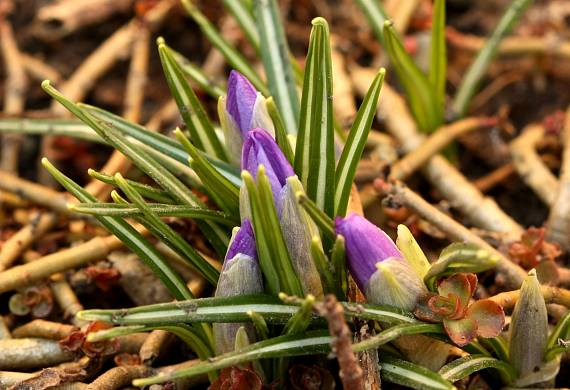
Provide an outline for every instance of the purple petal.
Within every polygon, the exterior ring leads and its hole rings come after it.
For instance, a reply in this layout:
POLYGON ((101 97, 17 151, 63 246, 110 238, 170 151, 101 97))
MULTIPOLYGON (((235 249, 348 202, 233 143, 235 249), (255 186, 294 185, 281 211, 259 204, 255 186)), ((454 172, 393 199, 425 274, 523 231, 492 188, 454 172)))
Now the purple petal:
POLYGON ((336 233, 344 236, 348 265, 351 273, 362 292, 364 290, 370 278, 376 271, 375 264, 391 257, 402 258, 403 256, 389 236, 379 228, 363 217, 353 213, 344 218, 338 217, 335 220, 335 227, 336 233))
POLYGON ((232 70, 229 77, 227 87, 227 91, 226 110, 238 125, 243 137, 251 129, 251 125, 255 102, 257 97, 257 92, 253 85, 243 75, 236 71, 232 70))
POLYGON ((259 165, 263 164, 272 188, 274 199, 278 199, 281 189, 285 186, 287 178, 295 175, 293 169, 283 153, 273 138, 265 130, 257 128, 249 131, 245 140, 242 152, 242 159, 241 166, 243 170, 246 170, 256 179, 257 172, 259 165))
POLYGON ((244 219, 240 228, 236 234, 230 245, 226 254, 226 258, 228 261, 235 257, 238 254, 243 254, 255 259, 257 258, 257 254, 256 249, 254 235, 251 223, 248 219, 244 219))

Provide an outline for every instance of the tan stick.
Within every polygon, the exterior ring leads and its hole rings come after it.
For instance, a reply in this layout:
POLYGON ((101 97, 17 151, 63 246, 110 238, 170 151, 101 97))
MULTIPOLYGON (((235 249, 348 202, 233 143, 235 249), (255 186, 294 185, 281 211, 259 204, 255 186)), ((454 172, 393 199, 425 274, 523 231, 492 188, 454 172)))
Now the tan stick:
POLYGON ((349 76, 346 67, 346 62, 345 58, 338 47, 339 38, 332 34, 331 39, 332 52, 331 50, 332 68, 334 76, 334 103, 333 108, 336 117, 343 128, 349 126, 350 121, 356 116, 356 107, 352 85, 352 81, 349 76))
MULTIPOLYGON (((18 116, 23 112, 25 103, 25 96, 28 84, 19 49, 18 49, 12 28, 8 21, 3 18, 0 21, 0 46, 6 70, 4 113, 7 116, 18 116)), ((7 134, 2 137, 2 143, 0 168, 7 171, 16 173, 18 168, 18 160, 19 152, 23 138, 22 134, 7 134)))
POLYGON ((24 339, 8 339, 0 340, 0 370, 21 370, 52 366, 64 362, 74 359, 74 354, 69 352, 63 351, 57 341, 34 338, 26 338, 24 339))
POLYGON ((494 187, 514 174, 515 170, 513 162, 508 162, 491 172, 486 175, 479 178, 473 181, 473 185, 480 191, 484 193, 488 191, 494 187))
POLYGON ((536 146, 544 138, 544 127, 538 124, 534 124, 526 127, 518 137, 510 143, 510 148, 512 159, 515 169, 522 179, 538 196, 546 205, 551 206, 554 204, 560 187, 558 180, 544 163, 541 159, 536 150, 536 146))
POLYGON ((0 316, 0 339, 8 339, 12 338, 12 336, 10 330, 7 325, 5 320, 4 317, 0 316))
POLYGON ((129 386, 134 379, 144 377, 149 375, 152 373, 152 369, 146 366, 122 366, 118 367, 115 367, 109 370, 100 376, 87 386, 87 390, 109 390, 120 389, 126 386, 129 386))
POLYGON ((29 202, 17 195, 7 192, 0 191, 0 207, 23 208, 29 207, 29 202))
MULTIPOLYGON (((472 223, 476 226, 486 230, 503 233, 508 240, 517 240, 524 229, 506 214, 496 203, 493 199, 486 197, 479 191, 452 165, 444 158, 438 155, 431 158, 425 165, 422 172, 430 182, 452 206, 458 210, 472 223)), ((423 142, 425 137, 419 133, 416 124, 409 111, 403 99, 388 85, 384 83, 378 108, 378 116, 385 121, 386 126, 390 133, 399 140, 405 152, 410 152, 420 146, 423 142)), ((356 90, 361 94, 365 93, 375 73, 370 69, 357 68, 353 66, 352 76, 356 90)))
POLYGON ((412 16, 416 10, 418 6, 419 0, 388 0, 385 5, 386 12, 389 14, 396 30, 401 33, 405 33, 407 29, 412 16))
POLYGON ((35 213, 30 219, 30 223, 26 225, 8 239, 2 246, 0 253, 0 272, 10 267, 19 256, 23 252, 31 246, 35 239, 42 236, 56 225, 59 217, 54 213, 49 213, 35 213))
POLYGON ((444 233, 450 240, 471 243, 475 244, 495 255, 500 259, 497 268, 505 277, 505 284, 509 287, 518 288, 526 276, 526 272, 519 266, 513 263, 500 252, 459 223, 437 209, 426 201, 420 196, 401 183, 390 184, 378 180, 375 184, 381 195, 389 196, 391 201, 398 205, 401 205, 412 210, 444 233))
POLYGON ((445 126, 441 127, 431 135, 418 147, 404 156, 391 167, 389 178, 396 180, 404 180, 412 174, 428 161, 432 157, 437 154, 446 146, 459 136, 466 133, 480 128, 496 122, 491 118, 467 118, 445 126))
POLYGON ((151 366, 154 361, 159 356, 161 351, 166 344, 171 340, 173 335, 170 332, 162 330, 155 330, 150 333, 141 347, 139 352, 139 356, 142 364, 147 366, 151 366))
POLYGON ((72 325, 38 319, 36 319, 16 328, 12 332, 12 336, 15 338, 41 338, 59 340, 66 337, 78 328, 72 325))
POLYGON ((13 267, 0 273, 0 292, 3 292, 29 285, 37 281, 48 277, 53 274, 77 267, 85 264, 91 261, 102 259, 112 251, 122 246, 122 242, 114 236, 109 236, 105 237, 96 237, 83 244, 54 253, 43 257, 33 262, 13 267))
POLYGON ((42 81, 46 79, 50 80, 54 83, 59 83, 62 77, 59 71, 42 60, 35 57, 26 53, 21 53, 21 58, 24 68, 29 75, 38 81, 42 81))
POLYGON ((17 176, 2 170, 0 170, 0 189, 16 194, 23 198, 39 205, 47 207, 61 213, 68 214, 67 204, 70 197, 66 193, 62 193, 45 186, 20 178, 17 176))
POLYGON ((64 314, 64 318, 71 318, 71 322, 80 327, 85 324, 85 322, 76 318, 76 314, 83 309, 83 307, 72 288, 66 280, 63 274, 59 273, 52 276, 52 280, 49 284, 55 300, 58 304, 64 314))
POLYGON ((562 142, 563 146, 562 163, 560 172, 560 186, 554 202, 551 208, 547 224, 546 236, 548 240, 554 241, 560 244, 566 251, 570 250, 570 105, 566 112, 564 127, 562 134, 562 142))
MULTIPOLYGON (((150 41, 150 32, 144 24, 140 24, 133 44, 129 73, 127 78, 123 117, 127 120, 133 122, 139 122, 141 116, 142 106, 144 99, 144 88, 146 84, 147 77, 150 41)), ((110 158, 100 171, 112 174, 118 173, 125 174, 131 166, 131 161, 118 151, 114 151, 110 158)), ((111 192, 112 186, 97 180, 92 180, 85 189, 100 199, 106 199, 111 192)))
POLYGON ((69 34, 82 27, 98 23, 106 20, 115 13, 124 13, 130 10, 133 4, 134 0, 64 0, 58 2, 49 4, 40 8, 37 14, 37 18, 41 24, 42 32, 60 37, 69 34))
MULTIPOLYGON (((556 287, 546 286, 542 286, 541 288, 544 299, 547 304, 558 304, 570 308, 570 290, 556 287)), ((501 293, 489 298, 499 304, 505 309, 509 309, 513 308, 520 296, 520 290, 509 291, 501 293)))

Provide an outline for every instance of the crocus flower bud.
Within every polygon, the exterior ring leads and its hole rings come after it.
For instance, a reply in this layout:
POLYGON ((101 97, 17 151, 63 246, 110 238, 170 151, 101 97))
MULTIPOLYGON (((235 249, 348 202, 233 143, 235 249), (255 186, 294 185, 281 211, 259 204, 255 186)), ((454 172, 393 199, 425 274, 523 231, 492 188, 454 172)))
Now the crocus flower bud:
POLYGON ((279 215, 281 209, 279 199, 281 191, 285 185, 288 177, 295 176, 293 169, 285 156, 273 138, 267 132, 259 128, 252 130, 248 133, 243 146, 241 164, 241 168, 248 171, 256 180, 258 165, 264 165, 268 179, 271 185, 277 211, 279 215))
POLYGON ((428 292, 423 282, 401 253, 388 235, 363 217, 353 213, 345 218, 338 217, 335 221, 336 233, 344 236, 348 267, 358 286, 371 303, 391 305, 407 310, 412 310, 415 306, 418 298, 428 292))
POLYGON ((541 292, 541 287, 536 275, 536 271, 533 269, 529 273, 522 285, 520 292, 520 296, 515 306, 509 328, 510 335, 509 350, 512 365, 517 369, 520 378, 538 371, 543 364, 548 335, 548 319, 546 305, 541 292))
MULTIPOLYGON (((242 220, 242 225, 234 235, 228 249, 218 282, 215 294, 216 297, 223 297, 263 293, 263 286, 262 277, 258 262, 252 226, 249 219, 242 220)), ((217 353, 223 353, 230 352, 234 350, 236 332, 243 325, 252 341, 254 338, 254 331, 251 324, 229 323, 217 323, 212 326, 216 342, 216 349, 217 353)))
POLYGON ((267 111, 265 99, 244 76, 233 69, 230 74, 227 86, 227 96, 221 97, 218 103, 218 111, 226 139, 226 143, 233 159, 238 162, 243 142, 249 130, 256 128, 263 128, 274 137, 275 135, 274 125, 267 111))

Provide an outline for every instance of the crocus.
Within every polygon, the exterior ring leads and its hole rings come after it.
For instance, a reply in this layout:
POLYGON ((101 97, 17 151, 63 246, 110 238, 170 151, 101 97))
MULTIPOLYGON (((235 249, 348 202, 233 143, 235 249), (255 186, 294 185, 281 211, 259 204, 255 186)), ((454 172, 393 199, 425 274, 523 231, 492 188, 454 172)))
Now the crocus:
MULTIPOLYGON (((302 185, 295 174, 291 165, 273 138, 264 129, 253 129, 248 133, 244 143, 242 154, 242 169, 248 171, 256 181, 258 166, 263 165, 270 184, 274 200, 274 204, 279 218, 281 230, 291 258, 294 269, 300 280, 305 294, 310 294, 320 298, 323 294, 321 279, 310 254, 311 241, 314 236, 318 236, 318 230, 311 219, 297 202, 296 194, 303 191, 302 185)), ((242 187, 240 203, 240 210, 242 217, 246 217, 250 214, 245 187, 242 187)))
POLYGON ((336 234, 344 236, 348 267, 357 285, 371 303, 391 305, 410 310, 414 308, 420 296, 427 293, 427 289, 415 270, 408 262, 388 235, 379 228, 363 217, 353 213, 345 218, 337 217, 335 221, 336 234))
MULTIPOLYGON (((254 294, 263 292, 263 285, 261 272, 259 267, 253 231, 251 223, 248 219, 244 219, 241 226, 234 235, 228 248, 220 275, 215 294, 216 297, 224 297, 254 294)), ((216 342, 216 352, 220 354, 233 351, 235 342, 235 336, 238 329, 243 325, 252 341, 254 337, 254 332, 251 324, 229 323, 217 323, 212 326, 216 342)))
POLYGON ((218 103, 218 110, 227 145, 231 156, 235 163, 238 163, 242 145, 248 131, 254 128, 263 128, 274 137, 275 132, 273 123, 267 111, 265 99, 261 93, 257 91, 247 78, 235 70, 232 70, 228 79, 227 90, 227 96, 222 96, 218 103))

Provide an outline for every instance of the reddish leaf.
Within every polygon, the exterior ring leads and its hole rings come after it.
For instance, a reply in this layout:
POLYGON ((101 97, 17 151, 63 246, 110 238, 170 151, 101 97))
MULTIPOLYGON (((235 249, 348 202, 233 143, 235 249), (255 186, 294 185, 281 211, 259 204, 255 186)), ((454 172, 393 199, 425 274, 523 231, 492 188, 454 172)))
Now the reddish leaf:
POLYGON ((140 365, 141 361, 139 355, 135 354, 132 354, 124 352, 119 354, 114 357, 114 361, 117 366, 131 366, 140 365))
POLYGON ((250 369, 241 369, 237 367, 229 367, 221 370, 220 377, 209 386, 208 390, 261 390, 263 386, 261 379, 257 373, 250 369))
POLYGON ((442 318, 455 319, 462 318, 463 312, 459 299, 456 295, 450 293, 448 296, 436 295, 430 298, 428 302, 428 306, 431 311, 438 316, 442 318))
POLYGON ((477 335, 482 337, 489 338, 498 336, 502 330, 505 320, 503 308, 495 302, 488 299, 483 299, 475 302, 469 307, 466 314, 466 318, 474 321, 477 325, 477 335))
POLYGON ((89 281, 94 282, 96 286, 100 289, 105 292, 109 291, 117 282, 121 276, 120 272, 116 268, 108 267, 90 266, 85 269, 85 273, 89 281))
POLYGON ((441 296, 450 297, 454 295, 458 298, 460 309, 453 316, 454 319, 462 318, 477 285, 477 277, 473 274, 457 273, 459 274, 454 274, 446 278, 440 280, 438 284, 438 292, 441 296))
POLYGON ((460 320, 448 320, 444 319, 443 322, 446 332, 452 341, 457 345, 461 347, 468 344, 476 337, 477 333, 477 324, 475 320, 469 318, 465 318, 460 320))
POLYGON ((83 331, 78 330, 73 332, 66 337, 60 340, 59 343, 62 349, 66 351, 70 351, 74 352, 80 350, 85 340, 86 336, 83 331))
POLYGON ((436 323, 441 322, 443 318, 432 310, 429 305, 429 302, 432 297, 436 297, 438 295, 430 293, 420 298, 414 311, 414 315, 421 320, 429 322, 433 322, 436 323))

